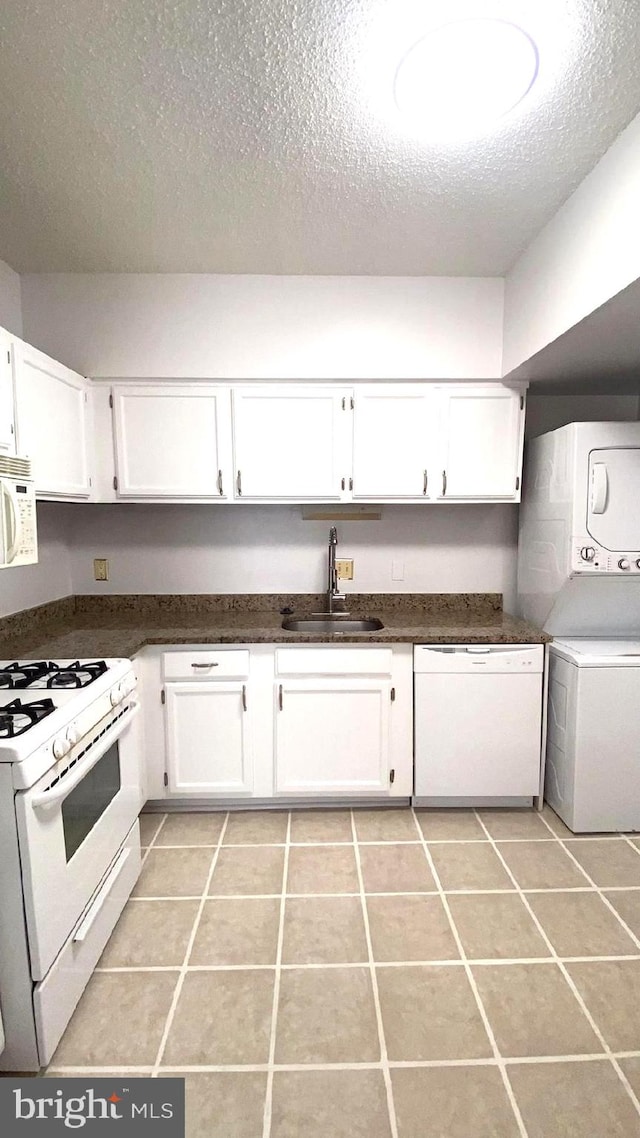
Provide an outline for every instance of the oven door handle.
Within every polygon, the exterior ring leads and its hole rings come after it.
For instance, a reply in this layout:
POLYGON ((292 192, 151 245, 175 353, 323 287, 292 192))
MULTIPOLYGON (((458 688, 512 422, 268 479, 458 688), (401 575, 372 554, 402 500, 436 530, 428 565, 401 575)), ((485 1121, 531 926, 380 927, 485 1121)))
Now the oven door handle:
POLYGON ((47 808, 61 801, 79 784, 86 775, 105 753, 113 742, 118 738, 139 712, 140 704, 135 700, 130 706, 128 713, 116 721, 113 725, 100 739, 100 746, 96 746, 95 750, 92 748, 85 761, 73 767, 71 773, 50 789, 33 795, 30 799, 30 805, 35 808, 47 808))

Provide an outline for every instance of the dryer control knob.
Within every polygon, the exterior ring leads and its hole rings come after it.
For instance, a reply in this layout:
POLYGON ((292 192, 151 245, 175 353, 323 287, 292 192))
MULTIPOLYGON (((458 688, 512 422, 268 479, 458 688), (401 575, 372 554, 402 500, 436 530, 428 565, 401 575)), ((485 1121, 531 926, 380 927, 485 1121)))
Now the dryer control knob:
POLYGON ((618 566, 620 570, 625 570, 625 571, 630 569, 630 564, 629 560, 625 558, 621 558, 618 562, 618 566))
POLYGON ((582 560, 589 562, 593 561, 595 557, 595 547, 585 546, 580 549, 580 556, 582 560))

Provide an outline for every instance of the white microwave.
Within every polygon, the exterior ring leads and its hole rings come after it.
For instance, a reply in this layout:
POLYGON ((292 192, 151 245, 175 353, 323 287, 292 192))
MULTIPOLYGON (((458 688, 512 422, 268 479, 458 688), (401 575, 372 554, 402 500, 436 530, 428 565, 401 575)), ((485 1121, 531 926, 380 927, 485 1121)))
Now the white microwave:
POLYGON ((35 488, 31 476, 31 463, 29 459, 0 455, 0 569, 10 567, 35 563, 38 559, 37 552, 37 529, 35 488))

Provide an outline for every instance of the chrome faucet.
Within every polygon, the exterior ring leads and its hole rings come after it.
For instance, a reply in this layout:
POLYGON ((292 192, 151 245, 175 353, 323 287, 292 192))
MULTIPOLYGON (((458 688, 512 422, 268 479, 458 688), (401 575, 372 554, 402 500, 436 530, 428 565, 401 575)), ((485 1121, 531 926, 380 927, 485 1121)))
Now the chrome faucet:
POLYGON ((345 594, 340 593, 338 589, 338 579, 336 565, 336 552, 338 541, 336 527, 331 527, 329 536, 328 555, 327 598, 327 604, 326 613, 316 615, 346 616, 350 614, 344 609, 336 612, 334 608, 335 602, 341 602, 346 599, 345 594))

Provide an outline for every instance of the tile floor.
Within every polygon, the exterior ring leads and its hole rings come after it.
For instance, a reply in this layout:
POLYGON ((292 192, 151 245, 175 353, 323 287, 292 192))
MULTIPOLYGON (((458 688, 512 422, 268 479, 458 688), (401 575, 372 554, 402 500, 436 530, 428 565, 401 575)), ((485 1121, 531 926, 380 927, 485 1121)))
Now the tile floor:
POLYGON ((182 1074, 187 1084, 187 1138, 640 1138, 640 845, 636 836, 575 837, 551 811, 412 811, 408 809, 141 816, 145 861, 140 879, 47 1073, 182 1074))

